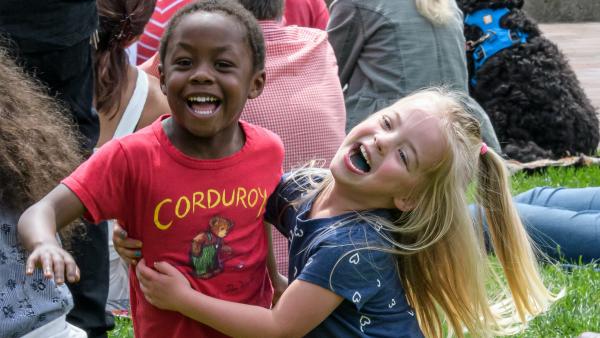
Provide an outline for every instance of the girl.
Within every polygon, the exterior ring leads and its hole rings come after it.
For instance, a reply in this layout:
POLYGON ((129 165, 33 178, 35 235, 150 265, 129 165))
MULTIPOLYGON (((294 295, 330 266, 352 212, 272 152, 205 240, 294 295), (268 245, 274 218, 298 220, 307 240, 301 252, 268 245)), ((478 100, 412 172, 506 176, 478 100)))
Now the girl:
POLYGON ((136 67, 129 64, 125 49, 139 38, 154 9, 155 0, 98 0, 97 4, 100 24, 94 57, 95 85, 94 103, 99 115, 100 123, 100 134, 97 147, 116 137, 121 137, 140 129, 152 123, 161 115, 170 112, 164 95, 161 91, 158 79, 151 77, 136 67))
MULTIPOLYGON (((31 276, 25 276, 25 252, 18 240, 16 226, 19 215, 31 204, 49 191, 80 162, 79 142, 64 109, 48 96, 46 89, 25 75, 0 47, 0 183, 0 276, 0 305, 3 315, 0 325, 0 337, 86 337, 85 332, 67 323, 64 318, 74 305, 71 294, 60 278, 55 281, 45 279, 40 270, 31 276)), ((75 271, 74 279, 79 278, 79 272, 75 271)))
POLYGON ((283 337, 309 336, 314 337, 442 337, 444 322, 455 335, 462 337, 465 329, 474 337, 513 333, 529 318, 542 312, 557 298, 544 287, 539 275, 533 250, 512 203, 507 176, 501 157, 482 143, 479 124, 470 113, 465 94, 439 89, 428 89, 409 96, 369 117, 349 133, 330 164, 330 171, 311 169, 301 170, 284 178, 269 203, 266 219, 276 225, 290 240, 289 286, 272 310, 228 302, 213 298, 191 289, 186 279, 167 262, 155 262, 152 270, 143 259, 137 265, 136 272, 146 299, 157 307, 177 311, 232 336, 283 337), (477 186, 477 198, 487 217, 494 250, 505 272, 508 289, 489 268, 480 224, 474 224, 467 205, 467 188, 473 180, 477 186), (485 289, 489 277, 496 281, 498 291, 492 294, 485 289))
MULTIPOLYGON (((265 80, 264 63, 265 55, 264 42, 260 27, 251 14, 234 0, 208 0, 187 5, 172 18, 161 43, 160 89, 166 94, 172 115, 161 117, 150 126, 128 136, 108 142, 58 186, 22 214, 18 226, 25 245, 31 252, 27 262, 27 272, 32 274, 35 264, 41 264, 47 277, 72 278, 77 268, 69 255, 56 244, 54 233, 69 221, 83 215, 95 223, 108 219, 118 219, 124 229, 144 242, 142 253, 147 261, 169 260, 183 272, 195 289, 222 299, 270 308, 273 294, 267 262, 270 247, 263 220, 267 199, 279 183, 284 150, 278 137, 267 130, 238 120, 247 100, 261 95, 265 80)), ((131 309, 136 335, 143 337, 221 337, 218 332, 172 311, 161 311, 144 300, 135 275, 130 274, 131 309)))

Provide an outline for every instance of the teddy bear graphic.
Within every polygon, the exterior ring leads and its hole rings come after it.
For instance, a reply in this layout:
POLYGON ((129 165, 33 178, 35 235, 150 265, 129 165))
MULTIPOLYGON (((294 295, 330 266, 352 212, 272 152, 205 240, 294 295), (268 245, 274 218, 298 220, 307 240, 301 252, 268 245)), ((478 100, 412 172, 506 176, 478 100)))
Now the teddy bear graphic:
POLYGON ((232 250, 230 246, 225 245, 223 239, 231 230, 233 226, 233 222, 225 218, 218 216, 214 216, 209 222, 209 230, 198 234, 193 239, 190 254, 191 263, 194 275, 199 278, 206 279, 210 278, 222 272, 223 268, 223 263, 228 257, 232 255, 232 250))

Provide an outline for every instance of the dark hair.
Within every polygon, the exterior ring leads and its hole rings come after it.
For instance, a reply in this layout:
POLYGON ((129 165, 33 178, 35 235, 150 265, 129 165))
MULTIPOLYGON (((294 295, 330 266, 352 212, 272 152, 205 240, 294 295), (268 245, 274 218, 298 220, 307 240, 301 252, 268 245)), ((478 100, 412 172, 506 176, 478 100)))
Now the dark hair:
POLYGON ((212 13, 219 12, 232 17, 246 28, 247 42, 253 54, 253 64, 254 70, 264 70, 265 54, 264 40, 260 26, 252 14, 245 9, 237 2, 230 0, 206 0, 192 3, 180 9, 171 19, 161 39, 159 55, 161 62, 164 62, 168 46, 169 40, 173 32, 185 16, 198 12, 207 12, 212 13))
POLYGON ((121 101, 121 96, 127 83, 125 79, 127 75, 128 63, 125 47, 143 33, 145 25, 149 21, 154 9, 156 0, 97 0, 99 20, 98 40, 94 58, 95 82, 95 96, 96 108, 100 113, 105 114, 111 119, 117 114, 121 101))
POLYGON ((283 16, 284 8, 284 0, 265 0, 261 1, 251 0, 238 0, 239 3, 243 5, 246 9, 252 13, 257 20, 275 20, 279 19, 283 16))
MULTIPOLYGON (((48 96, 46 88, 23 72, 9 56, 6 50, 0 46, 0 183, 0 207, 5 210, 20 213, 51 190, 81 162, 82 156, 80 152, 78 135, 64 108, 48 96)), ((5 44, 1 38, 0 45, 5 44)))

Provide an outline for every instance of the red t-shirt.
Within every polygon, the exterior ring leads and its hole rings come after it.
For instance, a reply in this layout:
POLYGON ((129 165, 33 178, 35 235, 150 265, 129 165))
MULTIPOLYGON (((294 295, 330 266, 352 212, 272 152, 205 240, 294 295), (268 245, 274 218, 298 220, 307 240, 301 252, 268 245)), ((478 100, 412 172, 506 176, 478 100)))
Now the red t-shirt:
MULTIPOLYGON (((77 195, 87 209, 86 217, 94 223, 107 219, 118 219, 130 237, 140 239, 143 243, 142 253, 150 267, 156 261, 167 261, 184 273, 194 289, 216 298, 243 303, 269 307, 272 299, 272 290, 266 266, 268 243, 263 225, 263 217, 267 200, 278 183, 282 173, 283 147, 278 137, 268 130, 240 121, 247 140, 241 150, 226 158, 211 160, 199 160, 185 155, 175 148, 164 133, 161 122, 163 117, 150 126, 124 138, 111 141, 102 147, 63 182, 77 195)), ((206 326, 175 312, 159 310, 145 301, 133 269, 130 273, 131 303, 135 334, 140 337, 222 337, 223 335, 206 326)))
POLYGON ((296 25, 306 27, 317 28, 325 31, 329 18, 329 12, 324 0, 286 0, 285 3, 284 13, 285 25, 296 25))

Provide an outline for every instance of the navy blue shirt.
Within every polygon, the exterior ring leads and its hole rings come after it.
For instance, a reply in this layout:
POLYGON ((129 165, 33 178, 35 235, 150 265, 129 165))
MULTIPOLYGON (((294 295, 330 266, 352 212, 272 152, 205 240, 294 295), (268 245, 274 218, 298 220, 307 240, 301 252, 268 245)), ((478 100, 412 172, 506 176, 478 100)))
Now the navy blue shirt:
MULTIPOLYGON (((273 224, 288 238, 290 247, 289 282, 297 279, 321 286, 344 298, 343 302, 320 324, 306 336, 311 337, 423 337, 414 312, 407 302, 397 269, 397 261, 393 254, 381 250, 393 248, 385 239, 389 235, 378 227, 373 226, 357 217, 357 213, 350 213, 328 218, 308 219, 313 200, 309 199, 296 207, 288 203, 298 198, 304 189, 301 184, 290 179, 286 182, 282 181, 268 203, 265 220, 273 224)), ((376 210, 369 213, 382 217, 391 217, 391 212, 387 210, 376 210)))

